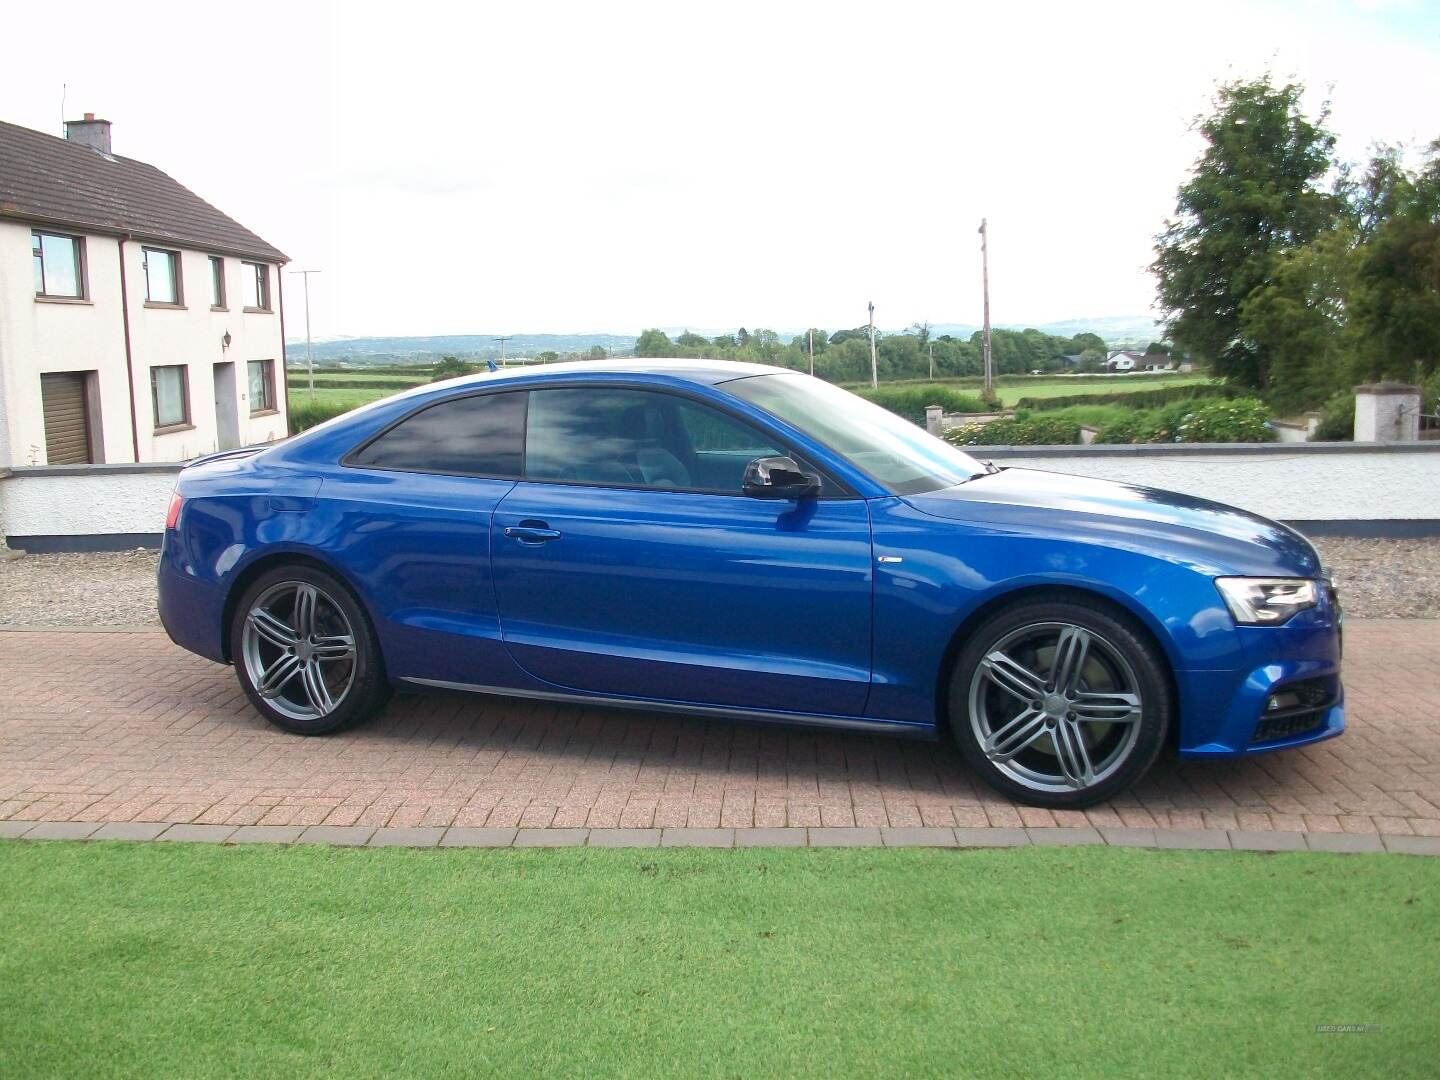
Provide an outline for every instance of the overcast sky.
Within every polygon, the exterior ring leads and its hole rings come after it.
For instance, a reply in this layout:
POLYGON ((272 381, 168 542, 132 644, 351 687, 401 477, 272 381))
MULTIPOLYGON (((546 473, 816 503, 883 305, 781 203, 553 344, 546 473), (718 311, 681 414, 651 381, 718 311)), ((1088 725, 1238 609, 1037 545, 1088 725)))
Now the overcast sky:
MULTIPOLYGON (((240 8, 189 3, 8 5, 0 86, 3 119, 60 134, 62 82, 69 118, 90 110, 112 121, 115 152, 154 163, 320 275, 311 281, 314 335, 636 331, 646 326, 857 326, 873 298, 880 326, 980 320, 978 220, 990 218, 993 319, 1004 324, 1147 312, 1153 300, 1150 245, 1199 146, 1189 127, 1219 79, 1271 70, 1306 81, 1315 107, 1330 93, 1342 155, 1359 159, 1374 140, 1426 142, 1440 132, 1440 4, 1377 0, 1247 3, 919 3, 599 3, 329 4, 249 0, 240 8)), ((285 278, 287 332, 304 334, 298 277, 285 278)))

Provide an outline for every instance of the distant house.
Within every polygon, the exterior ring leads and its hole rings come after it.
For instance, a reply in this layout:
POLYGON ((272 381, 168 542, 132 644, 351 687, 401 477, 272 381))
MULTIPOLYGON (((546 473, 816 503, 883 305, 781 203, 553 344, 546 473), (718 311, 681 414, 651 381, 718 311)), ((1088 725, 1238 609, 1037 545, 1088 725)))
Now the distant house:
POLYGON ((1144 355, 1137 352, 1121 351, 1109 354, 1106 361, 1106 370, 1112 372, 1128 372, 1143 366, 1145 359, 1144 355))
POLYGON ((1161 353, 1159 354, 1149 354, 1144 357, 1144 365, 1143 370, 1150 372, 1175 370, 1176 364, 1169 355, 1161 353))
POLYGON ((1064 354, 1060 357, 1065 368, 1073 368, 1077 367, 1082 363, 1083 359, 1082 354, 1064 354))
POLYGON ((153 166, 111 153, 111 123, 90 115, 67 123, 64 139, 0 121, 0 465, 180 461, 203 453, 283 438, 287 430, 280 278, 286 255, 153 166))

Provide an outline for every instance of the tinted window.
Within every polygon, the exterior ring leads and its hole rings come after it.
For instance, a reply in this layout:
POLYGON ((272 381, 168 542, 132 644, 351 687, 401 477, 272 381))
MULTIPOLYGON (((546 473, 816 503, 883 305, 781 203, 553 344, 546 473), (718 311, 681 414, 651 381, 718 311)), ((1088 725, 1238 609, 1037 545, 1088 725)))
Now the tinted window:
POLYGON ((439 403, 412 415, 359 450, 350 458, 352 464, 374 468, 512 478, 520 477, 526 405, 524 392, 512 392, 464 397, 439 403))
POLYGON ((620 485, 655 489, 739 493, 745 467, 753 458, 783 453, 759 431, 717 410, 668 394, 619 388, 532 390, 530 397, 526 452, 526 477, 531 479, 620 485))

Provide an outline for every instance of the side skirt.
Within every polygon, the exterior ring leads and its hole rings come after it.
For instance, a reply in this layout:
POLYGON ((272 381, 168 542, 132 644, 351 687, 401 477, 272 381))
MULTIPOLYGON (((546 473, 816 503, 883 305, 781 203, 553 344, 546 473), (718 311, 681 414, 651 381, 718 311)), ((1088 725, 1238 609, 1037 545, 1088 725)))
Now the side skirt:
POLYGON ((839 729, 906 737, 935 739, 937 730, 932 726, 895 721, 883 721, 818 714, 746 709, 604 695, 523 689, 429 679, 405 677, 397 681, 415 686, 472 693, 704 717, 730 721, 772 723, 839 729))

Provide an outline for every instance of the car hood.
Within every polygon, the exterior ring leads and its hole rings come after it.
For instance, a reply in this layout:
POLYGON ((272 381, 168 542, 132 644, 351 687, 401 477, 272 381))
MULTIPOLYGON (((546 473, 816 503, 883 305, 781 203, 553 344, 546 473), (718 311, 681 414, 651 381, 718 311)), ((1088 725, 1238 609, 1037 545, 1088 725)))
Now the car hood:
POLYGON ((1320 559, 1311 544, 1300 534, 1282 524, 1230 506, 1171 491, 1045 471, 1007 468, 947 489, 906 497, 906 502, 919 511, 937 518, 1044 529, 1069 539, 1087 539, 1179 560, 1216 574, 1260 575, 1314 577, 1320 573, 1320 559))

